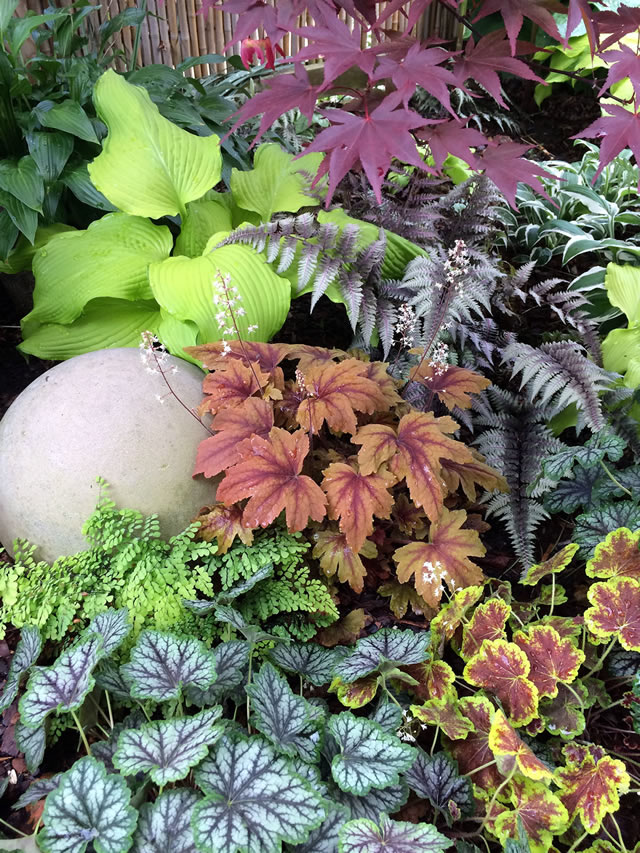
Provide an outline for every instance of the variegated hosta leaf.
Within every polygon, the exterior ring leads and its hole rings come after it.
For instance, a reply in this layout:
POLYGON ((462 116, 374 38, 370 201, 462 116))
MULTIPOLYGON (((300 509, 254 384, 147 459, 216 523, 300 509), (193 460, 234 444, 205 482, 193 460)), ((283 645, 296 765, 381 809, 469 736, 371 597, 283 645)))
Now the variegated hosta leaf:
POLYGON ((320 740, 309 703, 304 698, 293 693, 286 679, 269 663, 265 663, 246 690, 247 694, 252 699, 252 707, 255 713, 255 726, 281 751, 288 755, 298 754, 304 760, 310 762, 317 760, 320 740))
POLYGON ((220 644, 213 650, 216 672, 216 680, 210 687, 203 689, 190 685, 185 689, 186 696, 189 701, 201 707, 208 707, 219 702, 222 697, 229 694, 237 687, 245 681, 250 649, 249 645, 246 641, 232 640, 220 644))
POLYGON ((214 725, 220 716, 222 710, 219 706, 201 712, 193 716, 151 722, 137 729, 129 729, 122 732, 117 743, 117 749, 113 757, 114 766, 126 776, 147 771, 155 783, 162 786, 185 777, 191 768, 197 764, 206 756, 209 746, 216 742, 222 733, 222 727, 214 725))
POLYGON ((453 842, 438 832, 434 826, 424 823, 419 824, 391 821, 384 816, 379 826, 367 819, 354 820, 344 825, 339 834, 339 853, 440 853, 452 846, 453 842))
POLYGON ((338 836, 340 829, 349 819, 349 811, 345 808, 331 802, 329 813, 322 824, 311 832, 306 842, 298 845, 285 845, 286 853, 335 853, 338 847, 338 836))
POLYGON ((456 763, 443 752, 431 757, 420 751, 411 769, 406 773, 405 778, 409 786, 421 797, 428 799, 434 807, 443 813, 448 824, 451 825, 454 811, 465 817, 474 814, 474 804, 471 780, 465 776, 460 776, 456 763))
POLYGON ((116 610, 110 609, 96 615, 91 621, 85 632, 85 636, 96 635, 102 637, 102 644, 101 657, 106 657, 116 650, 130 632, 132 627, 128 620, 129 614, 127 607, 116 610))
POLYGON ((132 849, 132 853, 197 853, 191 825, 191 819, 195 805, 201 798, 197 792, 185 788, 166 791, 157 798, 155 802, 142 805, 132 849))
POLYGON ((390 786, 381 790, 371 790, 366 796, 360 797, 343 791, 336 786, 331 793, 331 798, 347 808, 352 818, 366 818, 378 822, 383 814, 393 814, 406 804, 409 796, 409 789, 405 782, 400 782, 399 784, 390 786))
POLYGON ((148 630, 142 632, 132 652, 130 662, 121 667, 121 674, 132 683, 131 696, 140 699, 150 698, 160 702, 178 698, 183 687, 189 685, 205 689, 213 683, 216 676, 214 655, 197 639, 179 637, 167 632, 148 630))
POLYGON ((38 770, 43 761, 46 743, 46 733, 44 724, 34 729, 27 726, 20 720, 16 723, 15 730, 15 739, 17 747, 24 755, 27 768, 31 774, 35 774, 38 770))
POLYGON ((77 643, 58 657, 52 666, 36 670, 30 677, 26 690, 20 701, 20 713, 22 722, 33 729, 39 727, 52 710, 65 711, 78 709, 95 683, 92 673, 101 653, 102 639, 96 636, 92 636, 77 643))
POLYGON ((427 632, 415 633, 409 630, 400 631, 392 629, 382 629, 376 633, 357 642, 355 650, 335 667, 334 673, 345 682, 352 682, 375 671, 385 672, 401 666, 420 663, 428 657, 430 637, 427 632))
POLYGON ((15 810, 21 809, 30 804, 38 801, 44 798, 58 787, 63 775, 61 772, 51 777, 37 779, 33 781, 27 790, 15 803, 12 807, 15 810))
POLYGON ((359 796, 365 795, 373 788, 378 789, 397 784, 399 780, 399 774, 406 771, 412 764, 416 756, 416 750, 411 746, 401 743, 396 736, 388 734, 376 723, 348 712, 344 712, 331 718, 328 729, 336 742, 339 750, 332 760, 332 776, 341 789, 359 796))
POLYGON ((130 804, 130 793, 124 778, 115 774, 108 774, 104 766, 92 757, 86 757, 77 761, 63 776, 58 787, 47 798, 43 814, 44 828, 38 837, 38 842, 43 853, 84 853, 91 842, 97 853, 126 853, 131 847, 131 836, 136 826, 137 814, 130 804))
POLYGON ((316 686, 321 686, 331 681, 333 668, 340 658, 342 649, 337 647, 329 649, 314 643, 291 643, 289 644, 280 644, 269 652, 269 657, 281 668, 289 672, 299 674, 307 681, 316 686))
POLYGON ((27 626, 21 630, 21 636, 11 661, 8 673, 0 700, 0 714, 4 712, 12 703, 16 697, 18 692, 21 676, 28 671, 38 658, 41 648, 41 639, 39 629, 34 626, 27 626))
POLYGON ((326 815, 326 807, 323 800, 309 783, 291 771, 287 762, 278 756, 273 748, 261 737, 237 738, 225 734, 214 752, 195 771, 196 782, 208 796, 195 807, 192 823, 197 847, 203 853, 261 853, 280 851, 283 840, 295 845, 304 842, 312 830, 320 826, 326 815))

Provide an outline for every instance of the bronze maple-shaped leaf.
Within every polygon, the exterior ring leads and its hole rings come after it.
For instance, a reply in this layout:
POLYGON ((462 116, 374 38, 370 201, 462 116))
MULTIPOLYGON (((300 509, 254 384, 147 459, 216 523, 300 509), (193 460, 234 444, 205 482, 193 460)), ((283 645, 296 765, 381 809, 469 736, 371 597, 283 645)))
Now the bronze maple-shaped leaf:
POLYGON ((241 459, 240 442, 254 435, 266 437, 274 425, 273 418, 273 406, 267 401, 254 397, 249 397, 236 407, 224 409, 214 419, 210 428, 216 432, 214 436, 204 439, 198 447, 194 475, 201 473, 208 477, 212 477, 235 464, 241 459))
POLYGON ((244 442, 242 460, 228 470, 217 491, 217 499, 227 505, 249 498, 243 513, 243 524, 248 528, 267 527, 284 509, 289 532, 305 529, 310 519, 320 521, 326 515, 326 498, 319 486, 309 477, 301 473, 304 461, 309 451, 309 437, 301 430, 291 434, 275 426, 266 438, 255 435, 244 442))
POLYGON ((340 582, 347 582, 355 592, 361 592, 363 588, 363 582, 366 575, 366 569, 360 557, 373 558, 377 555, 377 548, 373 542, 366 540, 360 549, 356 550, 349 545, 344 534, 333 525, 314 534, 316 543, 313 549, 313 556, 319 559, 320 565, 326 575, 331 576, 337 573, 340 582))
POLYGON ((497 640, 484 640, 480 649, 467 663, 464 670, 464 678, 472 685, 485 688, 495 694, 509 714, 511 722, 518 726, 525 725, 533 720, 536 715, 538 706, 538 691, 529 677, 531 666, 527 656, 517 644, 499 639, 497 640))
POLYGON ((185 352, 202 363, 205 368, 212 371, 225 368, 233 360, 238 360, 246 366, 253 363, 257 363, 261 371, 275 375, 276 368, 284 359, 297 357, 292 354, 292 345, 281 343, 268 343, 234 340, 225 342, 221 341, 185 348, 185 352))
POLYGON ((218 545, 218 553, 223 554, 227 552, 237 536, 245 545, 251 545, 253 541, 253 532, 242 525, 242 510, 237 506, 227 507, 222 504, 217 504, 212 507, 206 507, 195 520, 201 523, 198 533, 199 537, 206 541, 216 540, 218 545))
POLYGON ((461 486, 465 495, 469 501, 475 502, 477 498, 477 485, 490 492, 494 491, 509 492, 509 487, 505 478, 484 462, 484 458, 472 448, 469 448, 473 461, 461 461, 445 458, 441 459, 442 467, 442 477, 450 493, 454 493, 461 486))
POLYGON ((584 653, 574 645, 570 639, 563 639, 551 625, 534 625, 525 630, 516 632, 513 637, 513 642, 524 651, 531 665, 529 678, 537 688, 540 696, 552 698, 557 695, 559 682, 570 683, 574 681, 585 658, 584 653))
POLYGON ((329 518, 339 520, 339 527, 344 534, 348 545, 357 552, 361 549, 366 539, 373 531, 373 517, 389 518, 393 504, 393 496, 388 490, 387 483, 383 477, 376 474, 362 474, 346 463, 333 463, 324 471, 324 478, 321 485, 327 496, 329 518))
POLYGON ((207 395, 199 408, 200 415, 209 412, 216 413, 224 409, 240 405, 258 391, 262 391, 269 383, 269 374, 261 372, 257 364, 246 366, 239 360, 230 360, 223 369, 207 374, 203 381, 203 391, 207 395))
POLYGON ((288 358, 298 361, 298 366, 301 372, 305 373, 311 368, 333 363, 334 359, 346 356, 345 351, 338 349, 329 349, 324 347, 301 344, 293 344, 289 345, 288 358))
POLYGON ((490 385, 490 381, 481 375, 470 370, 452 365, 433 365, 425 358, 410 375, 410 379, 423 385, 439 398, 444 405, 451 411, 457 406, 462 409, 470 408, 472 401, 471 395, 480 393, 490 385))

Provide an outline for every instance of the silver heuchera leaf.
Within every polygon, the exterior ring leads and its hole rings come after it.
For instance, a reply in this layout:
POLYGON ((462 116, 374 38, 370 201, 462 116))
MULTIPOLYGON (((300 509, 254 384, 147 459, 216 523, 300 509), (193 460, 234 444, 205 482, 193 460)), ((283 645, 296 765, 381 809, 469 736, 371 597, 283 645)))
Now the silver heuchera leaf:
POLYGON ((475 811, 471 781, 468 777, 459 775, 457 764, 443 752, 439 753, 432 757, 420 750, 412 767, 407 771, 405 778, 407 783, 419 796, 429 800, 434 807, 444 814, 448 824, 452 824, 451 813, 449 807, 450 802, 454 802, 463 816, 471 816, 475 811))
POLYGON ((21 676, 28 671, 36 661, 40 653, 42 643, 40 633, 36 626, 28 626, 22 629, 20 638, 10 664, 9 670, 0 699, 0 715, 8 708, 16 698, 20 683, 21 676))
POLYGON ((216 675, 214 655, 199 641, 192 638, 178 637, 168 632, 148 630, 142 632, 132 652, 130 662, 121 667, 121 675, 132 683, 131 694, 134 698, 143 699, 149 698, 158 701, 163 701, 180 698, 182 687, 190 685, 205 689, 213 683, 216 675))
POLYGON ((91 621, 84 633, 85 636, 97 635, 102 638, 102 657, 108 656, 117 649, 130 632, 132 627, 128 620, 129 612, 127 608, 116 609, 109 609, 95 616, 91 621))
POLYGON ((334 673, 344 681, 350 683, 373 672, 389 670, 397 667, 420 663, 428 658, 430 641, 430 634, 426 632, 415 633, 409 630, 382 629, 374 634, 358 641, 353 652, 335 667, 334 673))
POLYGON ((121 672, 119 667, 111 660, 103 660, 94 674, 95 680, 97 685, 119 699, 129 700, 131 696, 131 687, 130 683, 126 681, 121 672))
POLYGON ((196 782, 208 796, 195 807, 192 822, 197 848, 204 853, 275 853, 280 850, 283 841, 295 844, 304 842, 312 830, 320 826, 326 815, 326 807, 323 800, 306 781, 291 771, 287 762, 261 737, 237 738, 225 735, 215 750, 195 771, 196 782))
POLYGON ((328 649, 314 643, 291 643, 277 646, 269 652, 269 657, 281 668, 289 672, 299 674, 307 681, 317 686, 321 686, 331 681, 334 666, 340 659, 342 649, 328 649))
POLYGON ((403 720, 402 710, 399 706, 388 701, 381 701, 375 711, 371 716, 370 719, 379 724, 384 731, 390 734, 395 734, 402 724, 403 720))
POLYGON ((453 842, 438 832, 434 826, 424 823, 418 824, 391 821, 387 818, 383 818, 380 827, 368 819, 360 819, 349 822, 342 827, 339 834, 339 853, 440 853, 452 846, 453 842))
POLYGON ((51 777, 38 779, 31 783, 27 790, 15 803, 12 807, 14 810, 18 810, 45 797, 58 787, 63 775, 61 772, 51 777))
POLYGON ((339 830, 349 818, 348 810, 342 807, 332 803, 328 815, 322 824, 311 832, 306 842, 299 845, 285 845, 286 853, 334 853, 338 848, 338 838, 339 830))
POLYGON ((378 822, 383 814, 393 814, 406 804, 409 796, 409 788, 403 781, 398 784, 390 786, 380 790, 372 790, 365 796, 361 797, 342 791, 338 787, 331 791, 331 798, 344 806, 348 809, 352 818, 366 818, 378 822))
POLYGON ((130 793, 124 778, 114 774, 109 774, 101 763, 90 756, 79 760, 63 776, 58 787, 47 798, 43 814, 44 828, 38 837, 38 843, 43 853, 84 853, 91 842, 97 853, 125 853, 130 849, 132 841, 131 837, 136 825, 137 814, 130 804, 130 793))
POLYGON ((39 669, 31 675, 25 692, 20 701, 19 707, 22 722, 33 729, 41 726, 48 714, 53 710, 62 711, 74 710, 78 708, 94 685, 93 670, 100 656, 102 641, 99 636, 93 636, 81 640, 59 656, 52 666, 39 669))
POLYGON ((151 722, 137 729, 127 729, 120 734, 112 761, 115 767, 126 776, 147 771, 159 787, 183 778, 206 756, 208 749, 222 734, 223 727, 214 725, 219 718, 222 710, 219 706, 201 712, 193 716, 151 722))
POLYGON ((191 686, 187 687, 185 694, 189 701, 201 707, 207 707, 218 702, 223 696, 227 695, 246 680, 246 673, 249 657, 249 644, 245 641, 234 640, 222 643, 213 650, 216 672, 216 680, 211 686, 204 690, 191 686))
POLYGON ((401 743, 397 737, 386 733, 377 723, 362 717, 357 717, 349 712, 344 712, 331 718, 328 728, 336 742, 339 750, 334 756, 331 763, 332 775, 335 781, 342 790, 360 796, 367 794, 372 788, 381 789, 398 783, 400 773, 406 771, 415 760, 416 750, 411 746, 401 743))
POLYGON ((320 741, 317 731, 317 716, 304 698, 293 693, 286 679, 269 663, 264 663, 251 685, 246 688, 247 695, 251 698, 256 727, 273 742, 280 751, 291 756, 297 754, 306 761, 311 762, 317 759, 320 741))
POLYGON ((27 768, 31 774, 35 774, 38 770, 43 761, 46 743, 46 735, 45 726, 41 725, 34 729, 28 727, 20 720, 16 723, 15 730, 15 740, 18 748, 24 755, 27 768))
POLYGON ((194 842, 191 821, 194 807, 201 798, 196 791, 185 789, 178 789, 163 792, 153 804, 147 803, 141 807, 137 830, 134 839, 132 853, 198 853, 194 842))

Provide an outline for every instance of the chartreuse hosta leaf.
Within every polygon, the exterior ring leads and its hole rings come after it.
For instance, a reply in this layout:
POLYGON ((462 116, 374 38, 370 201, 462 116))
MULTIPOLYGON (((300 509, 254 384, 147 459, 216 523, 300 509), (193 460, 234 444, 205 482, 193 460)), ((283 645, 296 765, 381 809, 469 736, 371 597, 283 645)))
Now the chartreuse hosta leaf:
POLYGON ((95 84, 94 101, 98 115, 107 126, 109 133, 103 144, 103 152, 88 166, 91 180, 100 192, 123 212, 154 219, 184 213, 186 204, 199 198, 220 181, 222 161, 218 136, 198 137, 178 127, 162 116, 145 89, 130 84, 113 70, 107 70, 95 84))
POLYGON ((387 673, 398 667, 422 662, 427 658, 430 639, 429 633, 425 632, 416 633, 409 630, 401 631, 390 629, 382 629, 376 633, 357 642, 355 650, 336 666, 334 672, 343 682, 351 682, 377 671, 387 673))
POLYGON ((46 799, 43 818, 45 827, 38 837, 38 843, 43 853, 84 853, 91 844, 96 853, 125 853, 131 848, 131 837, 136 826, 137 814, 130 804, 130 793, 124 777, 114 774, 109 774, 100 762, 90 757, 79 759, 63 776, 59 785, 46 799))
POLYGON ((113 764, 126 776, 147 771, 153 781, 161 786, 185 777, 191 768, 200 762, 207 754, 208 748, 222 735, 223 727, 214 725, 221 715, 221 707, 217 706, 190 717, 184 717, 151 722, 137 729, 129 729, 122 732, 117 743, 117 749, 113 757, 113 764))
POLYGON ((361 819, 351 821, 343 826, 339 834, 339 853, 439 853, 452 846, 453 842, 438 832, 434 826, 424 823, 419 824, 391 821, 387 817, 383 817, 379 826, 371 820, 361 819))
POLYGON ((378 789, 397 784, 399 780, 399 774, 409 769, 416 757, 416 749, 400 742, 397 737, 386 733, 377 723, 361 717, 357 717, 348 711, 331 717, 328 728, 337 745, 338 751, 334 756, 331 764, 332 776, 341 789, 359 796, 365 795, 373 788, 378 789))
POLYGON ((281 644, 269 651, 269 657, 281 668, 287 671, 301 675, 303 679, 317 686, 321 686, 331 681, 333 669, 340 657, 342 649, 334 648, 329 649, 314 643, 299 643, 281 644))
POLYGON ((186 207, 186 215, 182 217, 181 231, 176 240, 174 252, 176 256, 185 256, 191 258, 201 256, 211 236, 220 231, 230 232, 233 228, 232 217, 229 207, 220 201, 203 198, 189 203, 186 207))
POLYGON ((131 853, 197 853, 191 823, 194 807, 201 798, 197 792, 185 788, 166 791, 157 798, 154 803, 144 803, 141 808, 131 853))
POLYGON ((224 735, 212 755, 205 759, 195 772, 196 781, 207 797, 195 807, 192 822, 196 844, 201 853, 279 853, 283 841, 295 844, 304 842, 312 830, 320 826, 326 817, 327 807, 310 783, 291 771, 288 765, 262 737, 247 738, 224 735))
POLYGON ((116 609, 110 609, 96 615, 84 633, 86 637, 96 635, 102 638, 101 656, 106 657, 118 648, 131 631, 131 625, 128 620, 129 612, 127 608, 116 609))
POLYGON ((40 653, 42 643, 38 628, 34 626, 28 626, 22 629, 21 636, 13 656, 0 700, 0 713, 4 712, 16 698, 21 678, 31 667, 36 661, 40 653))
POLYGON ((167 632, 149 630, 142 632, 131 654, 130 662, 121 667, 121 673, 132 683, 131 694, 134 698, 164 701, 179 698, 183 687, 192 685, 203 690, 213 683, 216 676, 214 655, 198 639, 179 637, 167 632))

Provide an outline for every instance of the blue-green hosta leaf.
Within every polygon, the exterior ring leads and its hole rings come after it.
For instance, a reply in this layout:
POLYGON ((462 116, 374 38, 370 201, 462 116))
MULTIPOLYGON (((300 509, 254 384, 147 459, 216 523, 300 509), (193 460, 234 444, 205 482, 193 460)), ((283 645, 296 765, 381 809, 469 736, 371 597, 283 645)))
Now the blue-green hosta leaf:
POLYGON ((28 789, 18 799, 12 807, 15 810, 21 809, 30 804, 41 800, 57 788, 63 776, 63 773, 58 773, 51 777, 37 779, 31 783, 28 789))
POLYGON ((295 844, 304 842, 311 831, 319 826, 325 818, 327 809, 322 799, 307 782, 290 770, 288 765, 265 740, 259 737, 249 739, 224 736, 214 752, 195 771, 196 782, 208 796, 195 807, 192 823, 197 847, 203 853, 279 853, 283 841, 295 844))
POLYGON ((131 695, 139 699, 149 698, 159 702, 179 698, 182 688, 191 685, 205 690, 213 683, 216 676, 214 655, 197 639, 179 637, 167 632, 148 630, 142 632, 131 654, 131 661, 120 668, 124 678, 132 682, 131 695))
POLYGON ((214 726, 222 711, 219 706, 201 712, 193 716, 151 722, 137 729, 124 730, 119 737, 113 759, 114 766, 126 776, 147 771, 155 783, 162 786, 185 777, 191 769, 205 757, 209 746, 216 742, 222 733, 222 726, 214 726))
MULTIPOLYGON (((27 239, 30 243, 34 244, 38 223, 38 213, 7 191, 0 189, 0 206, 4 207, 3 213, 7 215, 13 224, 27 239)), ((16 236, 8 224, 5 216, 2 223, 4 228, 9 230, 9 243, 4 245, 7 252, 11 249, 14 240, 16 236)))
POLYGON ((589 560, 592 556, 596 545, 605 540, 608 533, 622 526, 634 531, 640 527, 640 508, 634 501, 620 501, 609 503, 577 516, 572 540, 580 545, 582 555, 589 560))
POLYGON ((32 775, 38 772, 43 760, 46 744, 46 731, 44 725, 41 725, 36 728, 30 728, 20 720, 16 723, 14 735, 17 747, 24 755, 27 768, 32 775))
POLYGON ((95 680, 97 685, 118 699, 127 700, 131 698, 131 685, 123 676, 117 664, 110 660, 101 661, 99 668, 94 673, 95 680))
POLYGON ((245 691, 252 701, 252 708, 255 713, 255 726, 281 751, 288 755, 298 755, 306 761, 313 762, 317 757, 320 743, 317 727, 312 718, 312 708, 303 697, 294 694, 285 678, 269 663, 265 663, 245 691))
POLYGON ((153 804, 145 803, 140 810, 140 815, 131 853, 197 853, 191 823, 194 807, 201 798, 196 791, 185 789, 168 790, 160 795, 153 804))
POLYGON ((91 621, 84 634, 88 636, 96 635, 102 638, 101 656, 106 657, 117 649, 130 632, 132 627, 128 620, 129 612, 126 607, 117 610, 110 609, 96 615, 91 621))
POLYGON ((395 734, 402 723, 403 719, 402 709, 397 705, 389 701, 381 701, 375 711, 371 716, 370 719, 377 723, 386 732, 390 734, 395 734))
POLYGON ((360 797, 345 792, 336 787, 331 793, 331 799, 345 806, 349 811, 352 818, 366 818, 378 822, 383 814, 393 814, 405 805, 409 796, 409 788, 403 780, 399 784, 390 786, 381 790, 371 790, 366 796, 360 797))
POLYGON ((383 818, 379 827, 372 821, 365 819, 351 821, 343 826, 339 834, 339 853, 441 853, 454 843, 437 831, 435 827, 424 823, 419 824, 391 821, 387 818, 383 818))
POLYGON ((338 745, 339 751, 333 758, 331 766, 333 778, 342 790, 361 796, 365 795, 373 788, 379 789, 399 782, 399 774, 409 769, 416 757, 416 750, 411 746, 401 743, 396 736, 389 735, 376 723, 348 712, 344 712, 331 718, 328 729, 338 745))
POLYGON ((427 632, 416 633, 410 630, 382 629, 376 633, 357 642, 355 650, 335 667, 334 674, 338 676, 345 682, 352 682, 375 671, 385 672, 398 667, 422 662, 427 658, 431 635, 427 632))
POLYGON ((338 846, 338 837, 340 829, 349 818, 349 814, 346 808, 331 803, 329 813, 322 824, 311 832, 306 842, 298 845, 285 845, 286 853, 335 853, 338 846))
POLYGON ((27 134, 26 139, 30 153, 38 168, 39 173, 47 183, 51 183, 59 177, 74 149, 74 141, 72 137, 64 133, 34 131, 27 134))
POLYGON ((36 728, 42 725, 47 715, 52 711, 70 711, 78 708, 94 685, 93 670, 99 659, 102 642, 99 637, 92 636, 75 644, 57 658, 52 666, 36 670, 30 677, 26 690, 19 703, 21 721, 30 728, 36 728))
POLYGON ((213 650, 216 669, 216 681, 209 687, 205 689, 188 686, 185 692, 187 699, 191 702, 202 707, 208 707, 218 702, 223 696, 228 694, 245 681, 248 664, 250 648, 247 641, 233 641, 222 643, 213 650))
POLYGON ((419 796, 428 799, 434 807, 444 814, 447 823, 451 825, 453 817, 452 812, 457 808, 463 816, 471 816, 475 811, 471 780, 465 776, 460 776, 456 763, 443 752, 431 757, 420 750, 413 765, 405 775, 406 782, 419 796))
POLYGON ((130 794, 125 779, 115 774, 108 774, 104 766, 92 757, 86 757, 79 760, 63 776, 58 787, 47 798, 43 814, 44 828, 38 837, 38 842, 43 853, 84 853, 91 843, 96 853, 126 853, 131 847, 131 837, 136 825, 137 814, 130 804, 130 794))
POLYGON ((9 670, 0 699, 0 714, 4 712, 12 703, 16 697, 22 675, 26 673, 36 661, 40 653, 42 643, 39 630, 34 626, 28 626, 22 629, 20 638, 10 664, 9 670))
POLYGON ((281 644, 270 650, 269 657, 280 667, 289 672, 301 675, 303 679, 319 687, 331 681, 333 669, 340 657, 340 653, 337 648, 326 648, 318 644, 309 642, 310 643, 299 643, 281 644))
POLYGON ((187 203, 198 199, 220 181, 222 159, 217 135, 200 137, 178 127, 162 116, 145 89, 131 84, 113 70, 107 70, 94 87, 94 101, 99 117, 107 125, 109 133, 103 144, 103 151, 89 166, 89 173, 94 184, 112 203, 125 212, 154 219, 184 213, 187 203))

